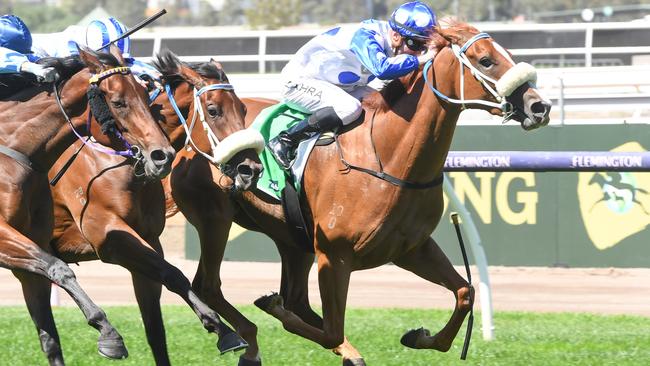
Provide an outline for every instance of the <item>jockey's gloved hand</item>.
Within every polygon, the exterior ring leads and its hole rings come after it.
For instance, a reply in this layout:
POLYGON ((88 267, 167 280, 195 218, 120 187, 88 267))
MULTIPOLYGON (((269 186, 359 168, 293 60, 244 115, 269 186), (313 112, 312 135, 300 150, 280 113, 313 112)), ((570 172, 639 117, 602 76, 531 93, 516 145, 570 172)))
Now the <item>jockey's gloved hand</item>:
POLYGON ((20 71, 23 72, 30 73, 36 76, 37 80, 40 82, 52 82, 56 81, 59 77, 57 70, 51 67, 45 67, 41 65, 35 63, 29 62, 25 62, 21 64, 20 71))
POLYGON ((421 65, 433 59, 437 53, 437 48, 433 47, 434 48, 429 48, 425 53, 417 57, 418 59, 418 63, 421 65))

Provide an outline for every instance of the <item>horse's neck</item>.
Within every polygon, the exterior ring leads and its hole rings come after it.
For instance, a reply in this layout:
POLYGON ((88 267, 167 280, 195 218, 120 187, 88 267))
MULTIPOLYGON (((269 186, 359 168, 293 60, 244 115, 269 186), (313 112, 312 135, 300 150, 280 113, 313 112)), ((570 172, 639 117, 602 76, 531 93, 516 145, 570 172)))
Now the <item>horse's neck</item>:
MULTIPOLYGON (((15 106, 2 114, 3 126, 8 128, 2 128, 0 138, 4 138, 3 144, 27 156, 39 169, 48 170, 68 146, 72 144, 76 138, 60 110, 53 93, 41 93, 30 100, 15 106)), ((60 93, 62 103, 66 112, 71 119, 76 129, 83 129, 85 125, 88 111, 88 106, 86 100, 86 84, 91 74, 85 69, 76 74, 66 82, 60 93)))
MULTIPOLYGON (((378 114, 375 118, 373 136, 377 148, 377 152, 387 173, 408 181, 420 183, 427 183, 437 178, 442 172, 445 157, 449 149, 455 127, 460 111, 457 107, 447 105, 443 108, 439 101, 421 77, 406 94, 394 104, 392 108, 382 115, 378 114)), ((442 78, 450 81, 450 72, 436 72, 437 84, 440 88, 442 78)), ((453 95, 454 84, 448 83, 441 91, 449 95, 453 95)))

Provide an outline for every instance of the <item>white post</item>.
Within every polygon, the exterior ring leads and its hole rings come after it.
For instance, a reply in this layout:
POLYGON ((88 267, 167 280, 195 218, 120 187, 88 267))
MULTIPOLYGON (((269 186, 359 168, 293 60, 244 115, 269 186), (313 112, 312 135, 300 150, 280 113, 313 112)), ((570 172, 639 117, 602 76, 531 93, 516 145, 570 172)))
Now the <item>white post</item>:
POLYGON ((443 189, 449 199, 452 210, 458 212, 462 222, 461 228, 467 238, 474 257, 474 260, 479 272, 479 291, 481 307, 481 313, 483 336, 483 340, 494 340, 494 335, 493 314, 491 296, 491 291, 488 272, 488 265, 484 249, 483 249, 478 231, 473 221, 469 212, 461 202, 455 192, 446 175, 443 184, 443 189))

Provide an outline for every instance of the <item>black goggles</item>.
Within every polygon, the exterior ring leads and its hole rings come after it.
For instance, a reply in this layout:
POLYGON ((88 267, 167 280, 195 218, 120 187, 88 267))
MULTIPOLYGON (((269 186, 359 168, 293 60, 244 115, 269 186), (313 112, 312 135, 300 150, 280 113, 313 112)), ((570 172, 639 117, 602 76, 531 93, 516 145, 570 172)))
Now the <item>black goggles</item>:
POLYGON ((405 39, 405 43, 408 48, 413 51, 420 52, 426 50, 427 48, 426 42, 422 41, 419 41, 415 39, 406 37, 405 39))

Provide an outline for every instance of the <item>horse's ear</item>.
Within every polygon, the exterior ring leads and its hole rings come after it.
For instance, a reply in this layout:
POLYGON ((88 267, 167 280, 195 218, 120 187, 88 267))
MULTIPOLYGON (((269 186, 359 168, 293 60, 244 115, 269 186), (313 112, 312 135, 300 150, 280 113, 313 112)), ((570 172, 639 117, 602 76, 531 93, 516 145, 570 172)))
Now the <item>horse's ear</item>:
POLYGON ((211 58, 210 60, 210 64, 211 64, 214 66, 221 72, 223 76, 223 80, 221 81, 229 82, 228 78, 225 73, 225 72, 221 63, 211 58))
POLYGON ((109 53, 115 57, 121 65, 125 65, 125 61, 121 51, 114 43, 109 46, 109 53))
POLYGON ((77 49, 81 60, 92 73, 97 74, 102 71, 103 65, 95 54, 88 48, 84 46, 77 45, 77 49))
POLYGON ((204 86, 204 82, 200 75, 195 71, 183 63, 178 63, 178 74, 186 81, 193 85, 198 89, 204 86))
POLYGON ((222 71, 223 71, 223 67, 222 64, 212 58, 210 60, 211 65, 212 64, 218 69, 222 71))
POLYGON ((457 31, 452 28, 443 28, 438 26, 437 28, 436 26, 436 32, 446 40, 453 44, 460 45, 462 44, 464 39, 462 35, 457 31))

